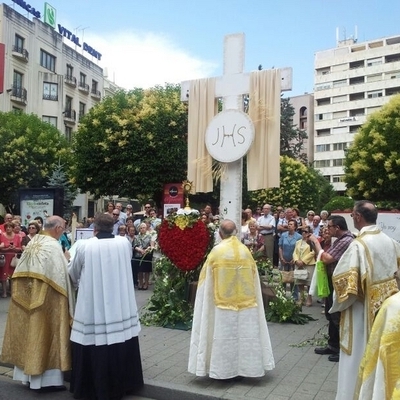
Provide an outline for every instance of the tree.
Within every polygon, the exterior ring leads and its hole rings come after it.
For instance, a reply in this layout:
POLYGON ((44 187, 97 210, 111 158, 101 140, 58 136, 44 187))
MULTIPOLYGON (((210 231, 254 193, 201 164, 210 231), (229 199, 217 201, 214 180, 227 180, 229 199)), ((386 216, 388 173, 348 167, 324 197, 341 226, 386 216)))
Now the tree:
POLYGON ((156 202, 160 201, 164 184, 170 182, 180 182, 186 177, 187 159, 187 106, 180 101, 180 86, 168 84, 164 87, 158 86, 147 90, 137 89, 129 92, 121 91, 111 97, 107 97, 100 103, 91 109, 81 122, 78 130, 74 136, 73 143, 75 166, 73 174, 74 181, 81 190, 90 192, 96 196, 117 194, 126 197, 153 198, 156 202))
POLYGON ((294 107, 290 102, 290 98, 281 98, 281 120, 280 143, 280 154, 283 156, 288 156, 295 159, 302 161, 303 163, 307 163, 307 155, 303 151, 304 144, 304 140, 307 136, 306 132, 297 128, 293 123, 293 117, 295 113, 294 107))
POLYGON ((73 206, 73 203, 77 196, 78 192, 76 188, 71 184, 66 172, 61 164, 58 164, 53 170, 51 175, 48 179, 47 185, 50 187, 62 187, 64 190, 64 199, 63 203, 64 209, 64 213, 63 217, 68 220, 71 218, 73 206))
POLYGON ((269 203, 273 205, 281 205, 285 207, 297 207, 301 210, 316 209, 321 209, 323 205, 327 202, 322 194, 324 192, 333 194, 333 189, 329 182, 325 179, 316 171, 300 162, 288 156, 280 156, 280 169, 281 183, 280 188, 275 188, 265 189, 249 192, 249 204, 252 208, 265 203, 269 203))
POLYGON ((378 111, 370 116, 362 126, 354 137, 354 141, 346 152, 344 168, 345 174, 345 181, 347 186, 348 194, 356 200, 366 198, 373 201, 399 201, 400 190, 398 184, 400 177, 400 96, 396 96, 378 111))
POLYGON ((68 166, 71 156, 70 149, 67 141, 54 126, 41 121, 36 115, 11 112, 4 113, 0 111, 0 180, 1 184, 0 195, 0 203, 13 208, 16 203, 18 188, 34 188, 45 186, 47 177, 59 160, 68 166))

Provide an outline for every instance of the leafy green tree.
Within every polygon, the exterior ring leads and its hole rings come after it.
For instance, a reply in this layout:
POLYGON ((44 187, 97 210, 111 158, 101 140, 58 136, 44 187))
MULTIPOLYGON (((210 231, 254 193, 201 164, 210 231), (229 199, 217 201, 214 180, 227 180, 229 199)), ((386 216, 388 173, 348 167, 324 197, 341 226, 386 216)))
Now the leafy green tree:
POLYGON ((400 192, 399 184, 400 174, 400 96, 395 96, 390 102, 385 105, 378 111, 371 115, 368 119, 362 126, 354 137, 354 141, 346 153, 344 169, 345 173, 345 181, 347 186, 348 194, 357 200, 365 198, 374 201, 392 201, 399 200, 400 192))
POLYGON ((121 91, 103 101, 91 109, 81 122, 78 131, 74 134, 73 144, 75 167, 73 173, 74 181, 81 190, 90 192, 96 196, 117 194, 120 196, 144 198, 153 198, 156 202, 160 201, 164 184, 170 182, 179 182, 186 178, 187 158, 187 106, 180 101, 180 86, 168 84, 164 87, 158 86, 147 90, 137 89, 127 92, 121 91))
POLYGON ((37 115, 11 112, 4 113, 0 111, 0 203, 13 207, 16 203, 18 188, 32 188, 45 186, 47 177, 59 160, 68 166, 71 156, 70 148, 66 140, 55 127, 40 120, 37 115))
POLYGON ((326 202, 321 194, 325 191, 333 193, 333 189, 329 182, 319 175, 315 170, 292 158, 287 156, 280 156, 280 169, 281 183, 280 188, 275 188, 265 189, 249 192, 249 204, 253 209, 257 205, 268 203, 275 205, 281 205, 285 207, 297 207, 301 210, 316 209, 321 209, 326 202))
POLYGON ((302 161, 303 163, 307 163, 307 154, 303 151, 304 145, 304 141, 307 137, 306 132, 296 127, 293 123, 293 117, 295 113, 295 110, 293 106, 290 102, 290 98, 281 98, 281 119, 280 142, 280 154, 283 156, 287 156, 302 161))
POLYGON ((58 164, 53 170, 51 175, 48 179, 47 185, 50 187, 60 187, 64 189, 64 200, 63 204, 64 208, 64 213, 63 217, 66 219, 70 219, 72 214, 73 203, 77 196, 78 190, 71 183, 62 165, 58 164))

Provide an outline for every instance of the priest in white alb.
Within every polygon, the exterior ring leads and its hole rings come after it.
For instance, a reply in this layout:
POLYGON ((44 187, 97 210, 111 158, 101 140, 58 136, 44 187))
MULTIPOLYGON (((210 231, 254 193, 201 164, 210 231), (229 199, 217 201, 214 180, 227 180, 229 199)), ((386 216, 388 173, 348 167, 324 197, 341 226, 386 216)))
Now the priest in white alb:
POLYGON ((359 230, 359 235, 350 245, 340 260, 334 271, 332 279, 335 291, 331 312, 341 312, 340 331, 340 358, 338 376, 337 400, 348 399, 354 399, 356 382, 355 374, 359 368, 369 337, 376 314, 386 299, 399 291, 394 274, 398 268, 400 257, 400 244, 383 233, 376 224, 378 213, 374 204, 366 200, 355 202, 352 215, 355 228, 359 230))
POLYGON ((230 379, 238 376, 245 377, 260 377, 265 375, 265 371, 271 370, 275 367, 271 344, 265 315, 257 267, 251 254, 247 247, 240 242, 236 236, 236 227, 233 221, 226 219, 221 224, 219 230, 222 241, 212 249, 201 271, 196 296, 191 338, 188 371, 198 376, 207 376, 216 379, 230 379))

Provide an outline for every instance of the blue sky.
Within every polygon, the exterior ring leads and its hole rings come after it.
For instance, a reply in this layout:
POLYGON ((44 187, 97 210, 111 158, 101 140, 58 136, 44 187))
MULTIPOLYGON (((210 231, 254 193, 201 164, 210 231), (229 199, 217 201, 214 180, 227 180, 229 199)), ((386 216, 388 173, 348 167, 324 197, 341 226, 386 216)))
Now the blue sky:
MULTIPOLYGON (((153 0, 118 0, 114 1, 90 0, 48 0, 57 11, 57 22, 77 35, 103 55, 99 65, 108 69, 109 78, 125 88, 147 87, 168 82, 177 83, 183 80, 220 75, 222 71, 223 39, 225 35, 242 32, 246 34, 245 71, 256 70, 259 64, 265 68, 293 67, 293 90, 287 94, 291 96, 313 91, 314 52, 336 47, 336 31, 338 27, 340 39, 354 35, 357 26, 358 42, 389 36, 400 35, 400 2, 393 0, 153 0)), ((44 6, 44 0, 29 0, 32 6, 42 11, 44 6)), ((15 9, 23 13, 21 8, 15 4, 15 9)))

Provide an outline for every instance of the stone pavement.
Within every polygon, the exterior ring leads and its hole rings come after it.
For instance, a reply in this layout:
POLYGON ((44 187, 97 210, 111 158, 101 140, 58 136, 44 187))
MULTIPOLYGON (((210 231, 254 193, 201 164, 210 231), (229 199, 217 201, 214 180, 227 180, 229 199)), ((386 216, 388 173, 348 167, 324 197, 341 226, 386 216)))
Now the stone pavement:
MULTIPOLYGON (((144 397, 128 396, 124 399, 191 400, 211 399, 252 400, 258 399, 279 400, 334 400, 336 393, 338 363, 329 362, 327 356, 314 355, 313 346, 291 347, 308 339, 312 339, 320 329, 325 334, 327 323, 319 303, 310 308, 304 307, 303 311, 312 315, 316 320, 303 325, 268 323, 276 366, 275 370, 267 372, 264 378, 244 378, 239 380, 219 381, 204 377, 196 377, 187 372, 190 335, 190 331, 143 326, 139 338, 145 382, 145 386, 139 395, 144 397)), ((72 398, 71 394, 64 392, 48 394, 33 394, 19 383, 5 377, 12 377, 12 369, 8 366, 0 366, 0 399, 26 399, 31 398, 62 399, 72 398), (6 386, 8 397, 1 397, 6 386), (11 392, 15 392, 17 397, 10 397, 11 392)), ((9 299, 0 299, 0 344, 2 344, 9 302, 9 299)), ((138 307, 143 307, 153 292, 149 291, 136 291, 138 307)))

